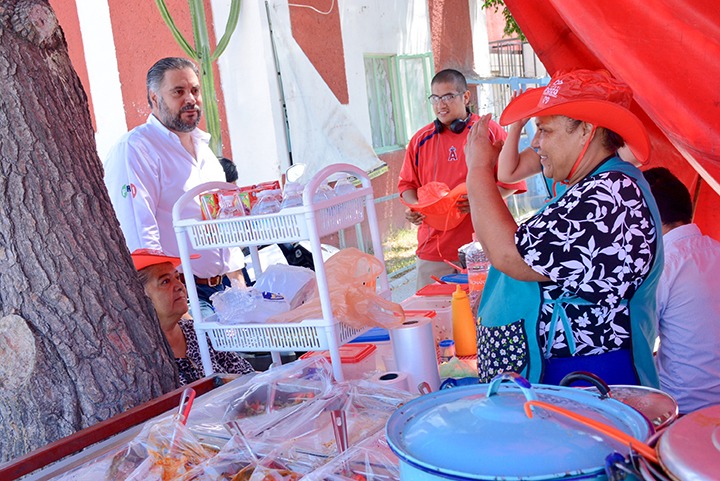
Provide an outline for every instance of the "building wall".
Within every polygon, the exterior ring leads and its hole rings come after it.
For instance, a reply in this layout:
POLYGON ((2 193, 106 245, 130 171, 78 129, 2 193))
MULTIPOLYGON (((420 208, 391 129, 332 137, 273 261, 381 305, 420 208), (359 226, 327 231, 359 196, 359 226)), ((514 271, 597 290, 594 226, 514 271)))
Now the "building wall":
MULTIPOLYGON (((481 52, 488 50, 484 14, 477 6, 478 0, 461 1, 429 0, 300 0, 287 7, 295 40, 335 96, 340 107, 368 140, 372 139, 363 56, 370 54, 417 54, 433 51, 436 68, 455 67, 467 73, 483 71, 481 52), (296 5, 311 5, 316 11, 296 5)), ((95 127, 99 154, 103 159, 111 145, 128 130, 144 122, 150 111, 146 98, 145 77, 150 65, 163 56, 186 56, 163 21, 154 2, 117 0, 50 0, 66 36, 72 61, 86 90, 95 127)), ((265 0, 243 0, 237 28, 214 70, 223 130, 224 154, 238 163, 242 183, 253 183, 278 178, 290 162, 283 110, 282 91, 276 69, 265 0)), ((394 194, 404 148, 379 156, 388 166, 388 172, 373 181, 377 198, 394 194)), ((229 0, 204 0, 211 43, 224 34, 230 4, 229 0)), ((166 0, 173 19, 188 41, 193 42, 187 0, 166 0)), ((397 199, 379 205, 380 217, 389 229, 405 224, 402 207, 397 199)))

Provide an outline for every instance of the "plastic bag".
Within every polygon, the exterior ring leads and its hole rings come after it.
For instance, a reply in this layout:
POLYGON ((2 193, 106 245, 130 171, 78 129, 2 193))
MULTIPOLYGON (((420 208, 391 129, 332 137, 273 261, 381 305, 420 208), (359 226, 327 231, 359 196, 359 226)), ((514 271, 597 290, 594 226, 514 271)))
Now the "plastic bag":
POLYGON ((264 323, 270 316, 286 312, 290 309, 290 304, 283 296, 272 292, 264 292, 252 287, 251 288, 232 286, 221 292, 214 293, 210 298, 218 318, 218 322, 225 324, 252 323, 264 323))
MULTIPOLYGON (((250 453, 247 448, 248 444, 237 436, 233 436, 217 455, 197 466, 183 476, 180 481, 252 481, 259 480, 297 481, 303 475, 287 465, 281 460, 279 455, 283 450, 270 450, 269 455, 262 455, 257 449, 256 442, 252 446, 254 453, 250 453), (256 458, 256 453, 260 459, 256 458)), ((308 472, 314 469, 309 467, 308 472)))
POLYGON ((302 481, 391 481, 400 479, 399 460, 389 447, 385 438, 385 434, 381 431, 358 445, 350 448, 341 455, 336 457, 323 466, 304 477, 302 481))
POLYGON ((334 385, 330 393, 321 399, 317 399, 313 404, 303 411, 281 421, 264 433, 260 438, 266 444, 277 444, 289 439, 297 451, 319 457, 331 457, 339 454, 337 449, 331 417, 331 412, 335 410, 344 410, 346 417, 349 447, 354 445, 383 430, 389 417, 398 407, 417 396, 407 392, 381 386, 365 381, 352 380, 334 385))
POLYGON ((477 369, 473 369, 461 360, 456 357, 452 357, 450 361, 440 364, 439 369, 440 378, 455 378, 478 377, 478 373, 477 369))
POLYGON ((113 457, 103 479, 109 480, 148 481, 161 481, 177 479, 193 468, 216 454, 204 448, 186 426, 182 424, 176 415, 162 420, 156 423, 148 423, 137 437, 124 449, 116 453, 113 457))
POLYGON ((325 396, 331 389, 333 381, 332 365, 324 358, 318 357, 310 359, 299 360, 257 374, 248 380, 239 379, 235 381, 231 389, 225 389, 217 393, 208 393, 202 405, 193 407, 188 419, 188 425, 195 434, 202 437, 228 440, 230 436, 225 426, 226 421, 236 420, 247 437, 252 437, 274 425, 277 421, 306 407, 313 399, 325 396), (282 407, 282 402, 292 393, 306 393, 305 397, 295 397, 302 402, 282 407), (261 404, 266 408, 269 404, 269 409, 259 409, 261 404))
POLYGON ((311 298, 315 293, 316 285, 315 278, 315 274, 311 269, 283 264, 275 264, 270 266, 263 272, 258 277, 254 287, 260 291, 279 293, 289 302, 290 309, 297 308, 311 298))
MULTIPOLYGON (((405 319, 404 311, 400 305, 378 296, 376 292, 376 279, 384 270, 383 264, 374 256, 367 254, 355 248, 344 248, 325 261, 325 269, 330 300, 335 318, 354 328, 376 327, 389 328, 400 326, 405 319)), ((301 306, 286 313, 271 316, 267 321, 282 323, 298 322, 308 319, 320 319, 322 315, 320 300, 316 291, 315 296, 301 306)))

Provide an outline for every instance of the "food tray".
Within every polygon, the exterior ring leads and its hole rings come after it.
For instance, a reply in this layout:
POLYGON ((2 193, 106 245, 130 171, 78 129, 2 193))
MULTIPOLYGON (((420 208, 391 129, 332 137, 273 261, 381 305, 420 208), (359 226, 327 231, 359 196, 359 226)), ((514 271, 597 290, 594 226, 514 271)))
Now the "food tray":
POLYGON ((301 241, 310 238, 308 216, 314 216, 319 237, 326 236, 364 221, 364 207, 365 197, 373 191, 369 188, 361 188, 350 194, 330 199, 315 205, 288 208, 278 213, 202 221, 193 219, 175 220, 175 227, 186 230, 194 249, 229 247, 240 245, 249 246, 301 241))
POLYGON ((346 343, 367 331, 369 327, 357 329, 338 321, 316 320, 306 320, 299 323, 267 324, 238 324, 232 325, 222 324, 214 321, 215 317, 211 316, 207 322, 195 323, 195 328, 206 332, 210 338, 213 348, 218 351, 271 351, 294 350, 302 351, 330 349, 329 338, 337 329, 338 341, 339 345, 346 343))

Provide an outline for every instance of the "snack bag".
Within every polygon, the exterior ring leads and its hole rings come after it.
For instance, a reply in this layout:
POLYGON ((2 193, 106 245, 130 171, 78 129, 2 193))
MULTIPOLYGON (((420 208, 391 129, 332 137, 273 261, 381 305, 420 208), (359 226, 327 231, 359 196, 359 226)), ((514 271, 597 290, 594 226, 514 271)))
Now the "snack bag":
POLYGON ((201 211, 203 220, 209 220, 216 219, 220 210, 220 206, 218 200, 217 193, 213 192, 207 192, 199 195, 201 211))

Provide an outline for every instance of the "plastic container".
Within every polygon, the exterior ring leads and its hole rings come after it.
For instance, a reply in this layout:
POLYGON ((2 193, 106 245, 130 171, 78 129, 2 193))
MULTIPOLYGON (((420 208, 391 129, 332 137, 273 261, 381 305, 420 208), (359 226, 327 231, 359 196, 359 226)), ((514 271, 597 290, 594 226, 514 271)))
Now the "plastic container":
POLYGON ((283 192, 283 197, 281 205, 281 209, 283 209, 291 207, 295 207, 303 205, 303 190, 304 188, 302 184, 294 182, 286 182, 283 192))
POLYGON ((441 340, 453 338, 452 318, 451 309, 451 296, 433 296, 429 297, 419 296, 413 296, 400 303, 405 311, 422 310, 430 310, 435 312, 435 317, 433 317, 433 330, 435 342, 437 346, 441 340))
POLYGON ((349 177, 345 176, 338 180, 335 184, 333 188, 334 192, 336 196, 345 195, 349 194, 354 192, 356 188, 354 184, 350 182, 349 177))
POLYGON ((275 190, 266 190, 258 193, 258 202, 252 207, 251 214, 254 215, 270 214, 279 212, 282 208, 278 199, 279 191, 275 190))
POLYGON ((445 339, 439 342, 439 356, 441 362, 449 362, 455 355, 455 342, 451 339, 445 339))
POLYGON ((388 330, 380 327, 375 327, 349 342, 354 344, 361 343, 369 343, 376 346, 376 369, 380 371, 388 372, 397 370, 396 364, 388 330))
POLYGON ((467 269, 467 273, 469 292, 469 296, 472 313, 476 313, 488 273, 490 267, 490 263, 481 245, 476 239, 474 232, 473 234, 473 242, 465 250, 465 260, 467 269))
POLYGON ((475 324, 468 296, 459 285, 458 286, 452 297, 452 309, 453 339, 455 342, 455 348, 457 356, 471 356, 477 354, 477 341, 475 324))
MULTIPOLYGON (((342 371, 345 379, 363 379, 370 373, 376 370, 376 352, 377 348, 374 344, 364 343, 350 343, 340 347, 339 350, 342 367, 342 371)), ((323 355, 331 364, 332 362, 329 351, 316 351, 303 354, 299 359, 307 359, 314 356, 323 355)))

